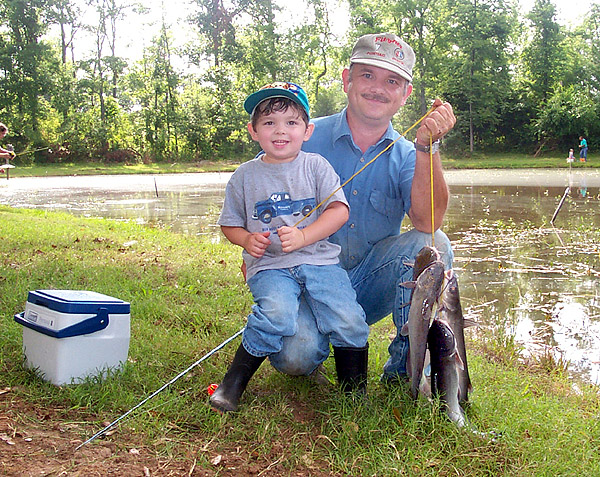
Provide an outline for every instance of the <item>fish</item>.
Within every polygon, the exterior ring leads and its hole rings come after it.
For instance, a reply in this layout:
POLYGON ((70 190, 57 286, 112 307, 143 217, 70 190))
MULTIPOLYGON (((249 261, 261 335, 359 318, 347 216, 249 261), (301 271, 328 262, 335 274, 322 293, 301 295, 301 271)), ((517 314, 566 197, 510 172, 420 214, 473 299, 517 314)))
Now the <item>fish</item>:
POLYGON ((414 287, 411 297, 407 323, 401 328, 401 335, 409 337, 409 372, 411 380, 411 394, 413 399, 417 399, 424 366, 425 356, 427 349, 427 335, 434 307, 437 303, 441 293, 444 280, 444 265, 439 259, 439 254, 435 249, 433 255, 430 251, 431 247, 425 247, 417 255, 415 262, 415 271, 413 275, 417 275, 414 284, 409 285, 414 287), (415 272, 419 266, 419 274, 415 272))
POLYGON ((464 328, 475 325, 471 320, 465 320, 463 315, 459 292, 458 280, 456 274, 450 269, 446 274, 446 284, 442 294, 440 310, 440 315, 449 325, 453 332, 456 343, 458 354, 463 364, 463 368, 459 370, 459 403, 462 405, 468 402, 468 395, 472 390, 472 386, 469 374, 464 333, 464 328))
POLYGON ((424 246, 417 254, 413 263, 413 281, 416 281, 418 277, 422 272, 426 268, 432 263, 436 261, 440 261, 440 255, 438 251, 434 248, 429 246, 424 246))
POLYGON ((437 318, 432 321, 427 338, 431 362, 431 387, 432 397, 438 396, 443 404, 447 415, 460 429, 468 424, 458 398, 459 388, 459 371, 464 367, 458 351, 455 336, 450 326, 446 321, 437 318))

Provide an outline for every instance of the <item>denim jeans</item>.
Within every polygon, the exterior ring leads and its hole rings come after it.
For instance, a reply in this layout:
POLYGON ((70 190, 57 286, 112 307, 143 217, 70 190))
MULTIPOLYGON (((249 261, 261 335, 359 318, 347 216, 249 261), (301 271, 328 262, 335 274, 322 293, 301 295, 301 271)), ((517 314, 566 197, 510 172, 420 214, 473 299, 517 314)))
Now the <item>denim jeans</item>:
MULTIPOLYGON (((397 332, 388 349, 390 356, 384 366, 383 373, 388 376, 406 375, 406 360, 408 352, 408 338, 400 335, 400 331, 408 319, 409 303, 411 290, 399 284, 412 280, 412 263, 417 253, 426 245, 431 245, 431 235, 413 230, 397 236, 389 237, 377 243, 359 265, 348 271, 349 278, 356 292, 358 301, 364 310, 369 325, 377 322, 391 313, 397 332)), ((296 332, 291 336, 285 336, 282 351, 269 357, 272 365, 281 372, 292 375, 308 375, 329 356, 329 338, 319 331, 315 318, 305 300, 301 299, 298 316, 296 332)), ((453 253, 449 239, 444 233, 438 230, 435 234, 435 247, 440 253, 446 269, 452 268, 453 253)))
POLYGON ((282 350, 284 337, 294 336, 298 330, 299 299, 302 294, 304 307, 312 318, 312 326, 317 334, 335 346, 358 348, 366 346, 370 327, 366 323, 365 313, 357 302, 356 294, 349 280, 347 272, 338 265, 303 265, 285 269, 262 270, 247 280, 255 302, 249 317, 242 339, 245 349, 254 356, 269 356, 282 350))

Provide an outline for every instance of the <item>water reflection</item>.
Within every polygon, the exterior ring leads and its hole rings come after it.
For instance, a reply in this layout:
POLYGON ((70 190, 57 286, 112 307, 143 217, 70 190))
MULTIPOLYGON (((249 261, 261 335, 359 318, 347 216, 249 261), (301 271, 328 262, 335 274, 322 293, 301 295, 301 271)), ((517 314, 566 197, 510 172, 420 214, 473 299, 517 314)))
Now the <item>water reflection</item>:
MULTIPOLYGON (((447 178, 450 186, 451 200, 444 228, 452 240, 456 255, 455 267, 459 278, 465 312, 485 323, 504 327, 531 354, 549 353, 570 362, 570 369, 600 384, 600 266, 598 237, 585 232, 600 226, 600 171, 573 172, 520 170, 516 171, 448 171, 447 178), (567 186, 571 190, 557 216, 554 228, 548 225, 567 186)), ((128 176, 32 179, 13 179, 0 184, 0 203, 16 206, 65 210, 77 215, 130 219, 143 223, 169 227, 178 232, 221 238, 216 222, 229 174, 186 174, 165 176, 128 176)))
POLYGON ((464 308, 478 320, 504 327, 508 333, 525 346, 525 354, 554 356, 555 360, 569 361, 571 370, 600 384, 600 288, 597 281, 600 276, 599 244, 597 236, 591 237, 584 231, 599 227, 600 219, 598 204, 600 192, 598 181, 571 179, 571 190, 555 221, 556 229, 548 225, 566 186, 519 185, 499 186, 480 186, 451 185, 452 200, 445 228, 453 243, 456 254, 455 266, 459 275, 464 308))

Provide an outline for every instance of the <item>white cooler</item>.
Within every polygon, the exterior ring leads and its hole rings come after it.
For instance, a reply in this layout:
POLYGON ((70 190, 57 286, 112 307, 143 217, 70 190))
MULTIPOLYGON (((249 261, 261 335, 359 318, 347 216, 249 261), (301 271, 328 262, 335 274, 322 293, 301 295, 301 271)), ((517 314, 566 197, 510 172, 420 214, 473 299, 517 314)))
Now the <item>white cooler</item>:
POLYGON ((75 383, 89 376, 101 376, 110 368, 120 368, 127 360, 130 337, 130 304, 112 297, 91 291, 69 290, 37 290, 29 292, 24 312, 15 315, 14 319, 23 326, 23 348, 27 367, 38 370, 42 378, 58 385, 75 383))

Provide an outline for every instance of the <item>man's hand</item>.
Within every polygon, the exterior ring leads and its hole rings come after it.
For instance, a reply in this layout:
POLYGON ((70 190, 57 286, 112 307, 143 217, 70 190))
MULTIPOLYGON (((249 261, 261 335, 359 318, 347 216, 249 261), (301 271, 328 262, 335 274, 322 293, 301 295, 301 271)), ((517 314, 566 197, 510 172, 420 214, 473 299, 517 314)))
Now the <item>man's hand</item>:
POLYGON ((283 252, 288 253, 301 248, 305 245, 305 237, 302 231, 296 227, 282 226, 277 231, 278 234, 281 241, 282 247, 283 252))
POLYGON ((416 136, 418 143, 425 146, 430 144, 430 134, 431 136, 431 141, 434 142, 448 133, 454 126, 456 122, 452 107, 449 103, 436 99, 433 104, 434 111, 429 114, 421 123, 420 127, 417 131, 416 136))
POLYGON ((267 232, 257 233, 253 233, 248 235, 243 245, 244 249, 252 256, 256 258, 259 258, 263 256, 267 248, 271 244, 271 240, 268 238, 271 232, 267 232))

